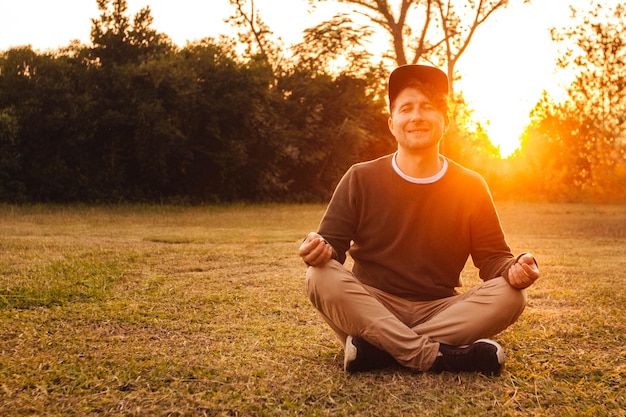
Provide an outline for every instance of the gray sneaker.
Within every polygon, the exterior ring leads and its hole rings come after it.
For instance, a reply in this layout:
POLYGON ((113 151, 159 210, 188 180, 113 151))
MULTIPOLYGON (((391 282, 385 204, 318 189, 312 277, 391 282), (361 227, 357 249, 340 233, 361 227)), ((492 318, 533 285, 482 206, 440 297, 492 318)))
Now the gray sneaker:
POLYGON ((496 342, 489 339, 481 339, 468 346, 460 347, 456 347, 440 343, 439 354, 430 370, 432 372, 438 373, 446 371, 451 372, 478 372, 489 376, 498 375, 501 373, 504 367, 505 358, 503 348, 496 342))
POLYGON ((344 370, 350 373, 362 372, 389 367, 397 364, 394 358, 388 353, 374 346, 362 339, 351 336, 347 336, 344 354, 344 370))

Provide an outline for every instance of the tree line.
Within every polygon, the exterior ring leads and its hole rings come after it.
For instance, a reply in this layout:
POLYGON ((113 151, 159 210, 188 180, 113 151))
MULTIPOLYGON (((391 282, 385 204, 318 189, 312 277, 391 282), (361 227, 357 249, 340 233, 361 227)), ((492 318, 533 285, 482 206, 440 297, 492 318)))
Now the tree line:
MULTIPOLYGON (((128 16, 125 0, 97 0, 101 16, 92 20, 91 45, 74 43, 54 51, 38 52, 27 46, 0 52, 0 202, 117 202, 121 201, 172 202, 285 201, 302 202, 327 200, 340 177, 351 164, 393 152, 395 143, 387 128, 386 79, 388 74, 383 63, 375 63, 362 41, 368 28, 355 26, 345 14, 306 31, 303 42, 293 47, 288 58, 266 34, 271 33, 258 17, 245 12, 244 1, 230 0, 236 11, 231 22, 241 29, 241 38, 209 38, 177 48, 166 35, 153 30, 150 8, 144 8, 132 18, 128 16)), ((624 157, 624 30, 617 31, 622 19, 607 19, 596 10, 596 25, 557 30, 553 35, 577 39, 583 53, 572 51, 561 63, 580 70, 566 103, 555 104, 548 96, 538 103, 520 149, 514 157, 503 161, 480 125, 472 121, 471 110, 455 93, 454 124, 445 137, 445 154, 486 176, 496 197, 581 200, 585 199, 621 200, 626 196, 626 165, 624 157), (604 51, 604 55, 592 58, 583 48, 604 51), (595 76, 598 69, 605 69, 604 78, 595 76)), ((622 6, 610 11, 621 17, 622 6)))

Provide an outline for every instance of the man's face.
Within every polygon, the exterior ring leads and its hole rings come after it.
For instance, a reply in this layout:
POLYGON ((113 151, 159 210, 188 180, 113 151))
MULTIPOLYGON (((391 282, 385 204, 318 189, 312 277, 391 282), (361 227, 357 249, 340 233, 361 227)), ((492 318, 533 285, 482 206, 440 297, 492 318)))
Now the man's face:
POLYGON ((403 90, 398 94, 394 103, 388 123, 389 128, 398 143, 398 146, 408 152, 419 152, 438 147, 438 144, 446 128, 444 115, 433 104, 429 98, 416 88, 408 87, 403 90))

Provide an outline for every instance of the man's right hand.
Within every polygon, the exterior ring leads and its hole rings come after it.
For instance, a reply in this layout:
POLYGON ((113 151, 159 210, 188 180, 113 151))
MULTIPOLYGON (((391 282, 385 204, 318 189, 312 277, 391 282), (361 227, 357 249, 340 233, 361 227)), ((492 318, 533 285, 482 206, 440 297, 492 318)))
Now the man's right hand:
POLYGON ((302 243, 299 248, 298 253, 306 264, 310 266, 319 266, 325 264, 332 258, 333 250, 332 246, 320 235, 314 232, 310 232, 302 243))

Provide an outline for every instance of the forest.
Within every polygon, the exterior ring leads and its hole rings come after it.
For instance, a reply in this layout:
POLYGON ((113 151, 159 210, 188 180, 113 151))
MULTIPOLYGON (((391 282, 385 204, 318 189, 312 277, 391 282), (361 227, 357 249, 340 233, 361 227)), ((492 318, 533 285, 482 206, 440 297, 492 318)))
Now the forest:
MULTIPOLYGON (((393 152, 396 144, 387 127, 386 66, 372 57, 361 41, 369 31, 344 14, 306 30, 303 42, 286 50, 269 36, 271 29, 247 7, 252 0, 231 0, 234 15, 229 19, 239 36, 202 39, 177 47, 166 34, 155 31, 149 6, 129 17, 125 0, 97 0, 101 15, 93 18, 90 45, 74 42, 55 51, 34 51, 29 45, 0 51, 0 202, 21 204, 45 202, 70 203, 164 202, 189 204, 235 202, 326 202, 345 170, 352 164, 393 152)), ((443 139, 442 154, 484 175, 495 198, 538 201, 619 203, 626 201, 626 4, 620 3, 610 7, 599 5, 570 27, 552 29, 553 42, 569 41, 570 47, 557 64, 576 73, 565 100, 557 103, 546 93, 533 109, 519 149, 511 157, 502 158, 459 91, 451 90, 452 126, 443 139)), ((477 25, 508 2, 491 0, 475 10, 477 20, 465 27, 460 15, 436 13, 443 2, 402 0, 401 6, 416 13, 428 3, 423 28, 412 33, 420 42, 409 42, 405 21, 375 20, 396 32, 389 55, 395 63, 436 62, 454 79, 454 66, 477 25)), ((366 8, 372 21, 386 14, 380 1, 352 1, 366 8)))

